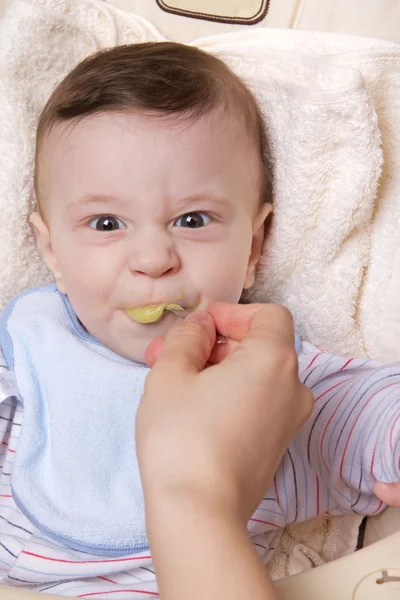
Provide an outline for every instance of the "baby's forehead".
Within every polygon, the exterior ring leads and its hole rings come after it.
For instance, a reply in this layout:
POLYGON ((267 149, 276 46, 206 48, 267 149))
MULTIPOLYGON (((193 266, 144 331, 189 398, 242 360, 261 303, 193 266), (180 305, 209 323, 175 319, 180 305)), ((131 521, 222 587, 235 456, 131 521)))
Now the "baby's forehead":
MULTIPOLYGON (((263 162, 255 139, 251 139, 243 121, 228 114, 215 111, 196 119, 178 115, 152 115, 129 111, 121 112, 102 112, 72 121, 55 124, 42 147, 41 164, 41 184, 44 193, 60 186, 76 186, 77 178, 86 183, 92 178, 108 186, 113 178, 126 181, 130 176, 135 175, 139 188, 142 179, 147 177, 146 184, 151 186, 153 179, 164 179, 166 188, 178 179, 189 186, 197 184, 199 179, 233 178, 237 182, 253 180, 253 186, 258 187, 263 162)), ((47 197, 53 198, 54 194, 48 193, 47 197)))
POLYGON ((258 153, 260 149, 259 134, 257 128, 251 127, 238 110, 228 109, 223 104, 199 116, 189 113, 159 113, 132 108, 119 111, 113 110, 97 112, 66 121, 59 121, 54 123, 42 144, 44 153, 51 156, 56 146, 63 148, 70 142, 80 141, 84 138, 95 138, 108 135, 113 128, 114 132, 119 127, 122 132, 124 129, 133 130, 138 138, 148 135, 162 134, 165 138, 186 139, 191 131, 198 137, 200 131, 210 140, 219 140, 226 139, 230 142, 234 138, 243 145, 256 147, 258 153))

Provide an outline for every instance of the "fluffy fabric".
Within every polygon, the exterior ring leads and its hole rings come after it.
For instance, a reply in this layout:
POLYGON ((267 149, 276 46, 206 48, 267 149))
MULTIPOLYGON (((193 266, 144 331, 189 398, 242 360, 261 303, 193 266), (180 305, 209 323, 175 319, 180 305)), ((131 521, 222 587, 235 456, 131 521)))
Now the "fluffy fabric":
POLYGON ((400 313, 400 238, 397 232, 400 215, 399 179, 395 171, 400 159, 400 45, 376 40, 316 33, 259 29, 245 34, 232 34, 196 41, 197 45, 220 56, 246 81, 256 94, 268 128, 274 177, 275 213, 274 225, 266 244, 256 286, 249 295, 250 300, 273 301, 285 304, 292 310, 300 333, 315 344, 335 353, 389 360, 399 359, 400 313))

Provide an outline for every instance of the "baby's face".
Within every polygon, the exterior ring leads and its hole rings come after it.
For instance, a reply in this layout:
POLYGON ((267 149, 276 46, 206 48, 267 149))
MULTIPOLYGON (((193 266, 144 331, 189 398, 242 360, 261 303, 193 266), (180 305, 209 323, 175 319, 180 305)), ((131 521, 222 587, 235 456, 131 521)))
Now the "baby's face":
POLYGON ((85 118, 72 125, 57 125, 46 142, 42 158, 41 176, 47 227, 36 213, 32 220, 48 265, 53 270, 60 290, 67 294, 78 317, 90 334, 119 354, 143 363, 146 347, 155 336, 163 336, 180 317, 170 312, 155 324, 137 324, 125 313, 128 308, 163 302, 177 303, 185 308, 196 307, 199 302, 222 301, 237 302, 244 287, 249 287, 254 282, 254 270, 261 251, 265 218, 270 210, 267 205, 259 206, 259 193, 262 169, 260 158, 245 134, 243 126, 231 119, 208 115, 195 122, 153 117, 132 113, 104 113, 85 118))

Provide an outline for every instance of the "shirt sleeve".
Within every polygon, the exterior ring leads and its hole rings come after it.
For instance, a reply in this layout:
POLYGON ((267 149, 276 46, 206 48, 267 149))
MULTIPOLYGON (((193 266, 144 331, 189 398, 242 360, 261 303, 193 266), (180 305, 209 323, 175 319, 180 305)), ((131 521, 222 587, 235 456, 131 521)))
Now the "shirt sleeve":
MULTIPOLYGON (((14 374, 8 370, 1 348, 0 349, 0 458, 5 453, 9 442, 10 434, 15 412, 17 410, 17 404, 18 392, 14 374)), ((2 464, 0 460, 0 466, 2 464)))
POLYGON ((275 476, 274 481, 253 518, 251 529, 258 532, 266 528, 280 527, 288 523, 306 520, 323 513, 333 515, 351 514, 370 515, 378 512, 385 507, 372 493, 375 481, 395 482, 400 480, 400 362, 384 365, 370 360, 341 358, 322 351, 307 342, 303 342, 299 356, 299 371, 301 379, 314 394, 314 408, 311 416, 292 441, 275 476))

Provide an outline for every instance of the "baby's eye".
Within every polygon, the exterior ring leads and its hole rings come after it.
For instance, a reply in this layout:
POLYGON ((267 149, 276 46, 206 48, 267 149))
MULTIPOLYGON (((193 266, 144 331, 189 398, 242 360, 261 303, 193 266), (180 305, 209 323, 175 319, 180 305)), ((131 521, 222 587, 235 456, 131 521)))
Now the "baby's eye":
POLYGON ((211 217, 205 213, 195 212, 187 213, 180 217, 175 221, 174 226, 190 228, 199 228, 203 227, 211 222, 211 217))
POLYGON ((91 220, 89 226, 99 231, 107 232, 125 228, 125 224, 119 219, 113 216, 109 215, 105 215, 103 216, 97 217, 91 220))

